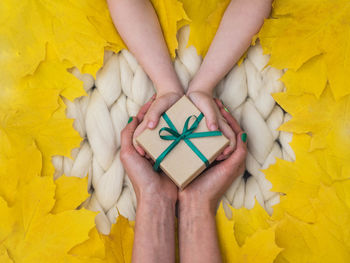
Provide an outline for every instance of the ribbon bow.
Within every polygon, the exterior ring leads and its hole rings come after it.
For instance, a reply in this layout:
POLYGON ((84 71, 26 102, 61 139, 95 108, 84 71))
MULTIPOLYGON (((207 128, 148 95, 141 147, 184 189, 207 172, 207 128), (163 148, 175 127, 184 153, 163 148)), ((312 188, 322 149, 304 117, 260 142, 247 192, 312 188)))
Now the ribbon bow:
POLYGON ((168 153, 172 151, 175 146, 182 140, 186 141, 185 142, 201 160, 205 163, 206 167, 210 166, 209 165, 209 161, 207 159, 199 150, 189 139, 194 138, 213 136, 219 136, 223 134, 219 131, 214 131, 200 132, 194 133, 200 122, 204 116, 202 112, 198 117, 194 115, 189 116, 186 120, 181 134, 179 133, 174 125, 166 113, 163 113, 162 116, 164 120, 165 120, 169 127, 162 127, 159 131, 159 135, 161 139, 166 140, 174 140, 157 158, 153 167, 156 172, 159 168, 160 164, 168 153), (192 125, 188 127, 190 120, 193 116, 196 119, 192 125), (163 135, 161 134, 163 131, 167 132, 171 135, 163 135))

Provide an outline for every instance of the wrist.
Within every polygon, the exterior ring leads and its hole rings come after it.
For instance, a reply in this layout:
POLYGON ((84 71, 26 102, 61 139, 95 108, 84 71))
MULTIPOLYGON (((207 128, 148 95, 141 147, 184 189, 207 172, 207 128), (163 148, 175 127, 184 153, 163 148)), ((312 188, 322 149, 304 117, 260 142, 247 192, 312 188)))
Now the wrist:
POLYGON ((180 86, 174 85, 176 86, 164 86, 160 88, 156 88, 156 92, 158 97, 162 96, 166 94, 172 94, 181 96, 184 95, 184 91, 182 87, 180 86))
POLYGON ((188 94, 192 92, 198 92, 206 94, 210 96, 212 96, 214 89, 214 87, 206 85, 196 84, 195 81, 191 81, 188 88, 187 93, 188 94))
POLYGON ((208 200, 188 194, 182 194, 184 195, 179 194, 178 203, 178 211, 180 215, 183 214, 190 214, 192 213, 204 215, 206 216, 215 215, 216 210, 216 206, 209 200, 208 200))
POLYGON ((140 199, 140 202, 138 202, 137 209, 136 213, 140 215, 144 215, 144 214, 152 216, 153 220, 157 220, 161 218, 167 218, 169 221, 171 217, 175 218, 175 202, 165 199, 156 199, 152 198, 154 199, 140 199))
POLYGON ((177 199, 163 194, 157 193, 145 193, 141 192, 138 198, 138 204, 151 208, 152 207, 173 207, 175 210, 175 206, 177 199))

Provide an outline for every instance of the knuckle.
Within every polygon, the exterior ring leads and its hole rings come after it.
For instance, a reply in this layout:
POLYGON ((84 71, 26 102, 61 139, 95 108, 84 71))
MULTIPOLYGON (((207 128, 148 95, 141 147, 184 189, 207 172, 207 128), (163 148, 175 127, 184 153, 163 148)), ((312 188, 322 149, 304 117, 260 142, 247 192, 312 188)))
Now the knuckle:
POLYGON ((126 134, 126 127, 122 129, 124 130, 121 131, 121 138, 124 138, 126 134))
POLYGON ((145 119, 148 121, 152 120, 153 121, 157 118, 158 114, 156 110, 157 109, 152 108, 154 109, 150 109, 145 116, 145 119))
POLYGON ((120 160, 123 162, 125 162, 129 157, 131 153, 130 148, 128 147, 121 147, 120 156, 120 160))
POLYGON ((247 155, 247 151, 246 147, 243 146, 243 147, 238 148, 239 154, 243 160, 244 159, 245 159, 247 155))

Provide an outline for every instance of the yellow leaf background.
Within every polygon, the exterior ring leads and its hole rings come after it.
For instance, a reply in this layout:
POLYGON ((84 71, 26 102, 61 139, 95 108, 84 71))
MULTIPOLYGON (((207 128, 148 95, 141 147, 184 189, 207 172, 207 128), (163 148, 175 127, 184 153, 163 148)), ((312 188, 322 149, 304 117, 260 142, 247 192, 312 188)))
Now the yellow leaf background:
MULTIPOLYGON (((54 182, 51 159, 53 155, 70 156, 70 150, 79 145, 81 138, 72 126, 73 120, 66 118, 62 95, 70 100, 85 94, 82 83, 66 71, 75 65, 83 73, 95 74, 102 65, 104 49, 116 51, 126 48, 114 27, 104 0, 71 0, 53 1, 7 0, 0 3, 0 160, 0 262, 130 262, 133 236, 133 224, 120 215, 109 236, 100 235, 94 227, 95 212, 74 209, 87 198, 86 179, 68 178, 64 176, 54 182)), ((226 217, 222 206, 218 209, 217 224, 224 262, 350 262, 350 129, 350 89, 347 83, 349 73, 349 36, 350 0, 275 0, 271 18, 266 20, 259 37, 265 52, 271 55, 270 66, 288 69, 282 80, 286 87, 286 92, 273 95, 277 102, 294 117, 279 129, 295 133, 291 145, 296 155, 295 163, 279 160, 264 172, 273 185, 273 190, 284 193, 271 218, 258 204, 252 210, 231 208, 232 219, 226 217)), ((205 55, 229 0, 190 1, 186 0, 152 0, 160 21, 170 54, 174 57, 177 46, 176 31, 185 24, 190 23, 189 45, 194 45, 201 56, 205 55)))

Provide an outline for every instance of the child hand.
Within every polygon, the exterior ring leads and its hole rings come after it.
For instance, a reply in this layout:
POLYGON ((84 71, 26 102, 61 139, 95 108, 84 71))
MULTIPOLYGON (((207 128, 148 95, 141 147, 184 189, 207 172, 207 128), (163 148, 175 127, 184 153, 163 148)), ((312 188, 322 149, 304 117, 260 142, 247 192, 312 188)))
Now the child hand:
POLYGON ((145 151, 138 145, 136 141, 136 137, 140 134, 147 128, 154 129, 158 125, 159 119, 163 113, 169 108, 178 100, 184 95, 182 91, 180 92, 169 92, 162 94, 157 94, 147 112, 143 113, 144 117, 143 120, 138 127, 137 127, 133 136, 133 144, 135 148, 140 155, 145 156, 145 151))
POLYGON ((188 90, 187 95, 191 100, 199 109, 204 115, 206 119, 206 123, 209 130, 213 131, 218 129, 230 140, 230 144, 224 149, 223 153, 218 156, 216 160, 222 160, 227 158, 232 153, 235 148, 236 144, 236 135, 228 124, 224 117, 222 115, 211 94, 203 91, 194 91, 188 90))

